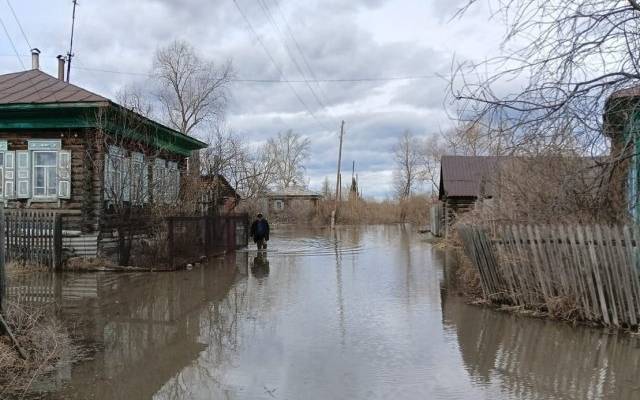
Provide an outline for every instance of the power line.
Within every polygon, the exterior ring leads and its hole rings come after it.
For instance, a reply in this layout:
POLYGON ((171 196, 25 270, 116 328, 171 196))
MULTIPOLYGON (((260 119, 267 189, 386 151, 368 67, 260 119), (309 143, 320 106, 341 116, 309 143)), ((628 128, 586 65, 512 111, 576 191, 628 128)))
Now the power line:
MULTIPOLYGON (((444 75, 433 74, 431 75, 418 75, 406 76, 384 77, 369 77, 347 78, 306 79, 304 80, 268 79, 232 78, 231 82, 246 83, 275 83, 279 84, 296 83, 347 83, 370 82, 410 81, 413 80, 423 80, 439 78, 445 78, 444 75)), ((151 77, 154 75, 147 73, 123 71, 76 66, 75 69, 82 70, 105 73, 138 76, 151 77)), ((9 55, 0 55, 0 57, 5 56, 9 55)), ((15 55, 10 55, 12 57, 15 55)))
POLYGON ((18 52, 14 42, 11 37, 4 22, 0 16, 0 24, 1 24, 6 35, 14 51, 15 55, 17 58, 23 69, 27 69, 26 68, 18 52))
POLYGON ((307 68, 316 85, 321 93, 324 94, 322 87, 319 84, 319 82, 309 62, 298 41, 297 41, 280 5, 278 0, 273 0, 280 15, 290 36, 302 58, 303 62, 307 68))
POLYGON ((369 82, 382 82, 397 81, 420 80, 424 80, 445 77, 442 75, 432 74, 434 75, 399 76, 397 77, 374 77, 352 78, 321 79, 291 80, 263 79, 235 79, 234 82, 244 82, 267 83, 304 83, 308 82, 329 83, 346 83, 369 82))
MULTIPOLYGON (((281 77, 284 78, 284 75, 282 70, 272 55, 269 51, 262 39, 257 33, 236 0, 232 0, 244 20, 271 61, 281 77)), ((306 109, 309 114, 324 128, 328 130, 332 130, 326 126, 317 118, 313 112, 300 96, 295 89, 291 83, 287 81, 287 84, 298 100, 306 109)))
POLYGON ((16 14, 14 9, 11 4, 10 0, 6 0, 6 2, 11 11, 16 22, 20 30, 25 41, 29 47, 29 50, 33 48, 30 43, 19 19, 16 14))
POLYGON ((78 4, 78 0, 72 0, 73 4, 72 21, 71 27, 70 44, 69 50, 67 54, 67 73, 66 82, 69 83, 70 81, 70 76, 72 60, 74 56, 73 51, 73 44, 74 34, 75 22, 76 8, 78 4))
POLYGON ((300 74, 305 81, 305 83, 316 100, 321 107, 326 109, 326 106, 316 93, 312 86, 308 83, 305 74, 297 61, 293 55, 293 52, 291 51, 289 46, 286 42, 286 38, 284 34, 276 22, 266 2, 262 0, 258 0, 258 2, 262 8, 265 14, 274 28, 282 37, 282 42, 284 46, 289 57, 300 74))

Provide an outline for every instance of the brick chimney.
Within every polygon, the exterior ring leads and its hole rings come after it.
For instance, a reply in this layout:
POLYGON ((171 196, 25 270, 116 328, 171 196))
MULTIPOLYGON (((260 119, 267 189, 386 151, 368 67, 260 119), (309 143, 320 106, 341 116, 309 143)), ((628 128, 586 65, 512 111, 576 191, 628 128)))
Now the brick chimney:
POLYGON ((34 49, 31 49, 32 61, 32 69, 34 70, 38 70, 39 68, 39 60, 40 50, 36 48, 32 48, 34 49))
POLYGON ((61 55, 57 55, 58 63, 58 79, 62 81, 66 80, 65 79, 65 57, 61 55))

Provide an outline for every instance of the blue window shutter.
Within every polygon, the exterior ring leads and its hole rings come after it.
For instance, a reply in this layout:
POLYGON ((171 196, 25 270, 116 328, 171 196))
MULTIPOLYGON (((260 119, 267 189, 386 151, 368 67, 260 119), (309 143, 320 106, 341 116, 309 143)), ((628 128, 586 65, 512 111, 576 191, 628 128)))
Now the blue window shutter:
POLYGON ((64 150, 58 153, 58 197, 63 199, 67 199, 71 198, 71 152, 64 150))
POLYGON ((15 197, 15 178, 16 180, 15 171, 15 151, 5 151, 4 154, 4 191, 3 191, 5 198, 10 199, 15 197))

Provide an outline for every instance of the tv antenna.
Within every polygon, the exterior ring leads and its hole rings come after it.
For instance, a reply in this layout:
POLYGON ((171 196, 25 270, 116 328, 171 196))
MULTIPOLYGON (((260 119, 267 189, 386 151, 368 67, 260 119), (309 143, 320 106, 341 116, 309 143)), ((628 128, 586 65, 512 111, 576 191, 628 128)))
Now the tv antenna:
POLYGON ((72 0, 73 4, 72 22, 71 29, 70 44, 69 51, 67 54, 67 62, 68 60, 67 69, 67 75, 66 80, 68 84, 70 81, 71 62, 74 55, 73 52, 73 46, 74 30, 75 22, 76 8, 78 4, 78 0, 72 0))

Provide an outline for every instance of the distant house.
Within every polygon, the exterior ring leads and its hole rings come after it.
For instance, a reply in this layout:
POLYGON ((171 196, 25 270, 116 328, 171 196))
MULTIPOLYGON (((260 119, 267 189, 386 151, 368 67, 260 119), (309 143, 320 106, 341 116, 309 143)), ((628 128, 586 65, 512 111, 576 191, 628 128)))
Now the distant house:
POLYGON ((494 196, 494 188, 490 179, 499 169, 501 164, 507 158, 492 156, 442 156, 441 161, 441 169, 439 191, 439 199, 443 205, 443 215, 446 225, 450 225, 457 215, 468 211, 473 208, 479 198, 490 198, 494 196))
POLYGON ((320 193, 312 191, 299 187, 290 187, 285 189, 269 192, 266 196, 267 202, 267 206, 270 218, 284 221, 309 217, 317 208, 319 202, 323 197, 320 193))
POLYGON ((236 206, 240 200, 240 196, 238 194, 225 177, 219 174, 213 174, 211 175, 203 175, 201 178, 203 186, 203 192, 201 201, 203 214, 221 214, 231 212, 236 206))
POLYGON ((84 248, 92 249, 85 255, 95 255, 100 247, 102 235, 110 230, 106 218, 118 200, 139 208, 160 202, 169 204, 178 200, 181 177, 186 168, 187 160, 192 151, 205 148, 206 144, 134 112, 102 96, 64 81, 64 60, 60 58, 59 73, 57 78, 39 70, 38 51, 33 51, 33 69, 15 73, 0 75, 0 204, 9 209, 53 210, 63 216, 63 230, 83 236, 84 248))

